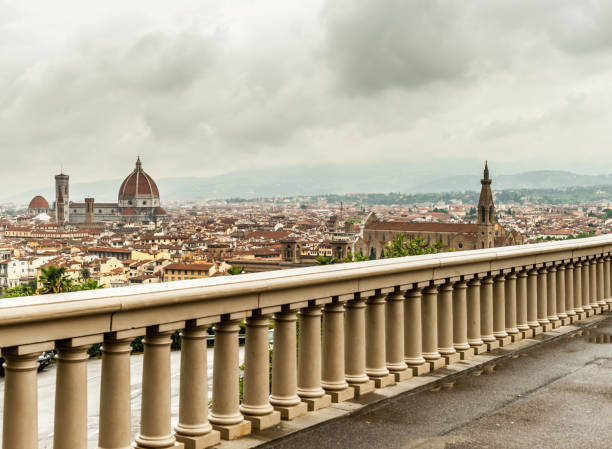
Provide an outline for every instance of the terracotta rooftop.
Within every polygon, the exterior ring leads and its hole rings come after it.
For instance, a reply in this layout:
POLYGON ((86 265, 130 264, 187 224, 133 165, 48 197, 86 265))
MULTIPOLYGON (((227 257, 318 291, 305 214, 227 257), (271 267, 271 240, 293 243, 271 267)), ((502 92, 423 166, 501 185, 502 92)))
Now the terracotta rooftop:
POLYGON ((478 224, 449 223, 430 222, 379 222, 366 226, 366 230, 402 231, 407 232, 452 232, 475 233, 479 233, 478 224))
POLYGON ((29 209, 49 209, 49 205, 47 201, 44 197, 38 195, 33 198, 29 204, 29 209))

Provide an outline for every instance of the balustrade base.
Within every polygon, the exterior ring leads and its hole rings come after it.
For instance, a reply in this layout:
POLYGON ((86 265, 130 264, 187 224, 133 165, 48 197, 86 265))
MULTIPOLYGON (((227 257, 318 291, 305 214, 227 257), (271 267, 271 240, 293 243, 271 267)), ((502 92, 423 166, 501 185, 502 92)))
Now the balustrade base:
MULTIPOLYGON (((274 411, 268 414, 260 416, 250 415, 243 414, 245 420, 251 421, 252 430, 260 431, 274 426, 280 423, 281 419, 281 413, 278 411, 274 411)), ((186 447, 185 449, 190 449, 186 447)))
POLYGON ((540 332, 536 332, 536 334, 539 333, 543 333, 551 331, 553 328, 551 323, 546 323, 548 324, 541 324, 540 326, 541 330, 540 332))
POLYGON ((486 343, 481 344, 483 345, 473 346, 472 347, 473 351, 474 349, 474 354, 476 355, 484 353, 488 351, 488 347, 486 343))
POLYGON ((430 366, 431 371, 434 371, 442 368, 446 366, 446 361, 445 359, 441 357, 441 358, 435 360, 431 360, 427 362, 430 366))
POLYGON ((444 360, 446 365, 448 365, 459 362, 461 358, 460 354, 457 352, 452 354, 442 355, 442 357, 444 360))
POLYGON ((394 376, 395 382, 401 382, 409 379, 413 377, 413 375, 412 370, 411 370, 407 368, 408 369, 406 369, 402 371, 395 371, 390 373, 394 376))
POLYGON ((498 340, 493 340, 495 341, 487 342, 486 341, 487 349, 489 352, 493 350, 497 349, 500 347, 499 342, 498 340))
POLYGON ((531 338, 535 335, 535 331, 534 328, 532 328, 525 330, 521 330, 520 332, 522 335, 523 339, 527 339, 531 338))
POLYGON ((561 324, 561 326, 565 326, 571 323, 571 321, 570 317, 566 317, 568 318, 563 318, 560 320, 561 324))
POLYGON ((246 420, 245 420, 237 424, 229 425, 213 425, 213 429, 219 431, 221 439, 226 440, 233 440, 245 435, 251 434, 251 422, 246 420))
POLYGON ((276 411, 280 412, 282 420, 292 420, 300 416, 305 415, 308 411, 308 406, 305 402, 301 402, 294 406, 276 406, 274 407, 276 411))
POLYGON ((349 387, 343 390, 325 390, 328 395, 330 395, 332 403, 338 403, 346 401, 355 398, 355 391, 353 387, 349 387))
POLYGON ((215 430, 211 430, 210 432, 204 435, 198 436, 193 437, 189 436, 176 435, 176 440, 184 445, 184 449, 205 449, 213 446, 219 443, 221 438, 219 432, 215 430))
POLYGON ((373 392, 375 389, 375 385, 373 381, 369 380, 368 381, 361 383, 350 383, 349 381, 349 385, 354 389, 354 396, 357 398, 366 394, 373 392))
POLYGON ((513 343, 524 340, 523 339, 523 336, 521 332, 513 334, 510 334, 511 340, 513 343))
POLYGON ((422 363, 424 364, 410 366, 408 367, 412 370, 413 376, 420 376, 428 373, 431 371, 431 367, 429 363, 422 363))
POLYGON ((512 338, 508 335, 509 336, 501 337, 496 337, 498 342, 499 342, 500 347, 503 347, 508 345, 512 343, 512 338))
POLYGON ((375 387, 378 388, 382 388, 395 384, 395 377, 392 373, 382 377, 370 377, 370 380, 374 381, 375 387))
POLYGON ((556 329, 561 326, 561 320, 551 320, 551 323, 552 329, 556 329))
MULTIPOLYGON (((173 446, 168 446, 163 449, 185 449, 184 443, 180 442, 175 442, 173 446)), ((150 449, 152 448, 148 447, 141 446, 134 442, 131 447, 133 448, 131 449, 150 449)))
POLYGON ((331 399, 331 395, 326 394, 317 398, 301 398, 302 402, 307 403, 308 411, 310 412, 325 408, 330 407, 332 402, 331 399))
POLYGON ((594 306, 593 304, 592 309, 595 315, 596 314, 600 314, 602 311, 601 305, 594 306))
POLYGON ((470 359, 474 357, 475 353, 473 348, 467 348, 469 349, 462 350, 458 350, 458 352, 460 355, 460 359, 462 360, 466 360, 470 359))

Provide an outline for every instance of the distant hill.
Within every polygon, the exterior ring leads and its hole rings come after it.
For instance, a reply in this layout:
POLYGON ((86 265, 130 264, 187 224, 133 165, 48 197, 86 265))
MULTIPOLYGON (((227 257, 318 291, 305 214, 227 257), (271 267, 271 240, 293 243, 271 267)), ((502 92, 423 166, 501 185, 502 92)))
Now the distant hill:
MULTIPOLYGON (((480 173, 445 176, 433 166, 429 168, 399 164, 380 164, 371 166, 336 166, 276 168, 237 172, 211 177, 188 177, 156 179, 163 200, 185 200, 203 198, 242 198, 330 194, 388 192, 418 193, 480 190, 480 173)), ((558 188, 577 186, 612 185, 612 175, 583 175, 565 171, 529 171, 510 175, 497 175, 492 173, 494 190, 558 188)), ((73 183, 70 187, 70 200, 81 201, 86 196, 92 196, 99 201, 116 201, 121 179, 84 183, 73 183)), ((13 201, 25 204, 35 195, 41 194, 53 202, 53 185, 45 189, 30 190, 21 194, 2 198, 1 201, 13 201)), ((466 173, 469 168, 460 165, 455 171, 466 173)))
MULTIPOLYGON (((605 185, 612 184, 612 174, 602 175, 584 175, 566 171, 530 171, 509 175, 502 175, 492 176, 493 180, 492 188, 497 190, 520 189, 536 189, 559 188, 574 186, 584 186, 605 185)), ((435 192, 456 191, 475 190, 480 189, 479 176, 461 175, 438 179, 434 181, 421 184, 414 187, 414 192, 435 192)))

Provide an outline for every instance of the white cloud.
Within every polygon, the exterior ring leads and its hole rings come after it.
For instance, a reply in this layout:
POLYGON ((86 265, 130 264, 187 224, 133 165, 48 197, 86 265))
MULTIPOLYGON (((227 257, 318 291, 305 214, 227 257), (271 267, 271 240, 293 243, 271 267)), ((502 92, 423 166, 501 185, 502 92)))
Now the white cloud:
POLYGON ((405 163, 437 160, 443 169, 445 157, 488 158, 501 167, 541 168, 579 169, 593 172, 612 171, 610 124, 610 53, 612 49, 612 5, 605 1, 538 0, 532 1, 336 0, 325 2, 280 1, 218 1, 9 2, 0 0, 0 158, 6 194, 50 183, 61 161, 74 182, 121 177, 130 171, 136 154, 142 154, 147 170, 156 177, 217 174, 239 169, 306 163, 379 162, 381 155, 405 163))

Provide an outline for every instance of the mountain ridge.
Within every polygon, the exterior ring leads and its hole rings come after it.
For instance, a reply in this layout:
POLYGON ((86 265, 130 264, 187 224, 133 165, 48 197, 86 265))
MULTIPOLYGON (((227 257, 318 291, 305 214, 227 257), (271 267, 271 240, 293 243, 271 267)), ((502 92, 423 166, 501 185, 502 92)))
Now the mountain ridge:
MULTIPOLYGON (((209 177, 199 177, 193 176, 160 178, 156 180, 163 200, 180 200, 271 197, 280 196, 305 196, 329 194, 402 192, 407 193, 428 193, 474 191, 479 191, 481 174, 463 174, 444 176, 432 170, 416 170, 412 167, 383 165, 367 167, 299 167, 244 171, 209 177)), ((612 184, 612 174, 596 175, 586 175, 564 170, 535 170, 512 174, 492 175, 494 190, 558 188, 574 186, 591 186, 612 184)), ((121 179, 114 179, 84 183, 75 183, 70 186, 70 197, 72 201, 82 201, 85 196, 92 196, 98 201, 116 201, 121 179)), ((26 205, 36 195, 44 195, 51 205, 53 198, 53 185, 45 189, 34 189, 1 199, 5 202, 14 202, 26 205)))

